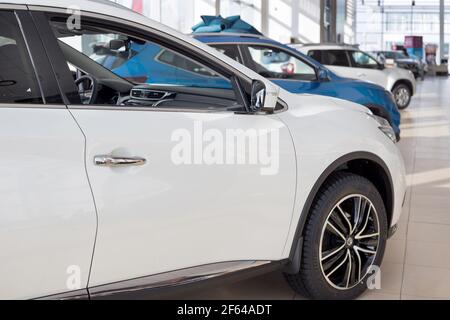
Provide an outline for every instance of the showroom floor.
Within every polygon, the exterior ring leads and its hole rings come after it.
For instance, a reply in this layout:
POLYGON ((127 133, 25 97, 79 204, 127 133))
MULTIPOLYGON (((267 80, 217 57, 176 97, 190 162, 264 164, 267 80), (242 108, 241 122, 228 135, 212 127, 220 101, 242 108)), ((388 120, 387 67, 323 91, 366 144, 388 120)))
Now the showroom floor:
MULTIPOLYGON (((399 145, 404 156, 407 168, 409 189, 407 200, 397 234, 388 244, 382 271, 382 290, 372 291, 366 294, 362 299, 450 299, 450 216, 450 78, 430 78, 418 83, 418 94, 414 98, 411 105, 402 115, 402 140, 399 145)), ((274 273, 265 276, 202 291, 191 291, 165 297, 171 299, 302 299, 288 287, 280 273, 274 273)))

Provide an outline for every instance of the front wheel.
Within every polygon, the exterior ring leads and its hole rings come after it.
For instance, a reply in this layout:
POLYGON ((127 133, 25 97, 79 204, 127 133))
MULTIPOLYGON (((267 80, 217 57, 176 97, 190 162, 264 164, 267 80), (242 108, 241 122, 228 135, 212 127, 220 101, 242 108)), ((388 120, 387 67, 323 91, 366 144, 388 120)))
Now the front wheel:
POLYGON ((406 109, 409 105, 411 100, 412 94, 411 90, 410 89, 407 85, 403 84, 398 84, 398 85, 394 87, 393 92, 394 97, 398 108, 402 110, 402 109, 406 109))
POLYGON ((300 273, 293 275, 286 275, 286 279, 292 288, 299 293, 313 299, 355 299, 368 289, 368 278, 377 272, 383 258, 387 239, 388 227, 385 206, 379 193, 373 184, 365 178, 349 173, 342 172, 334 175, 320 190, 313 205, 305 227, 300 273))

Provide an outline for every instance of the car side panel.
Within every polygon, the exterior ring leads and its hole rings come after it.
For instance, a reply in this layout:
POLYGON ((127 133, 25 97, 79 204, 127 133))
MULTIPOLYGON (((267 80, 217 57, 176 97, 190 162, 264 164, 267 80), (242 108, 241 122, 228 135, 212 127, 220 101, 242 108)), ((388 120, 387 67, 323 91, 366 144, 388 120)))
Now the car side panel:
POLYGON ((169 112, 145 110, 136 111, 116 110, 90 110, 72 108, 73 115, 88 138, 86 155, 87 167, 97 205, 99 218, 98 233, 89 287, 203 265, 223 262, 255 260, 280 261, 291 220, 296 186, 296 165, 294 148, 289 131, 277 116, 241 115, 230 112, 216 113, 169 112), (121 156, 137 156, 148 160, 143 166, 127 167, 106 167, 95 165, 94 156, 111 154, 121 156), (270 145, 271 164, 251 164, 248 159, 265 155, 264 148, 253 144, 247 147, 232 136, 237 129, 241 138, 255 132, 254 141, 270 145), (209 163, 211 146, 219 147, 219 163, 209 163), (189 160, 180 162, 180 151, 189 160), (237 160, 221 158, 232 156, 235 151, 237 160), (253 147, 258 147, 259 156, 253 151, 253 147), (223 141, 215 136, 223 137, 227 141, 223 141))
MULTIPOLYGON (((365 152, 374 154, 384 160, 394 183, 395 197, 395 206, 392 224, 396 224, 400 216, 405 192, 405 170, 401 155, 396 145, 389 140, 377 127, 374 121, 361 108, 361 112, 353 112, 359 110, 359 106, 347 101, 331 99, 321 101, 316 97, 304 95, 302 99, 302 106, 291 108, 288 112, 280 114, 280 118, 287 124, 293 137, 297 155, 298 177, 297 194, 292 226, 286 244, 283 257, 288 257, 291 251, 296 230, 305 203, 316 182, 329 165, 345 155, 357 152, 365 152), (330 107, 330 101, 336 104, 337 108, 330 107)), ((295 105, 287 95, 283 98, 295 105)))
POLYGON ((15 107, 10 108, 0 107, 0 174, 1 178, 0 189, 0 299, 24 299, 41 297, 86 288, 89 276, 96 231, 96 212, 85 169, 84 160, 85 141, 81 131, 67 109, 15 107))

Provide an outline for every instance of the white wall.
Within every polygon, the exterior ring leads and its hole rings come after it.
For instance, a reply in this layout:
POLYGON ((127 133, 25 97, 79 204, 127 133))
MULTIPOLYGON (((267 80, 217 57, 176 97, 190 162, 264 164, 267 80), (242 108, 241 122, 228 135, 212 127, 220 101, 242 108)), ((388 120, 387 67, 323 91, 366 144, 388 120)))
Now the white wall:
POLYGON ((292 36, 303 42, 320 42, 320 1, 316 0, 269 0, 269 20, 268 35, 269 37, 282 42, 289 42, 292 36))

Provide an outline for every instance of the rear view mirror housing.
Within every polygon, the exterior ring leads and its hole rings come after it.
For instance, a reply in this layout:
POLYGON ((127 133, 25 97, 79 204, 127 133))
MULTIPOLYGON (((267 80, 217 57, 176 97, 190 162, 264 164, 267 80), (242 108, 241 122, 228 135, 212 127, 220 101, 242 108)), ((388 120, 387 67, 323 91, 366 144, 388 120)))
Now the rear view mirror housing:
POLYGON ((112 39, 114 40, 110 40, 109 45, 109 49, 112 51, 118 51, 122 48, 125 48, 126 50, 127 45, 126 41, 117 39, 112 39))
POLYGON ((266 88, 265 84, 261 81, 257 80, 254 80, 252 84, 251 96, 251 100, 250 105, 249 107, 251 112, 258 112, 264 109, 266 97, 266 88))
POLYGON ((327 82, 331 80, 330 77, 328 70, 324 68, 319 68, 318 73, 318 80, 322 82, 327 82))

